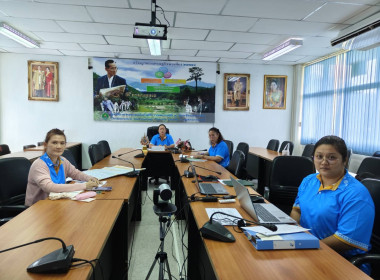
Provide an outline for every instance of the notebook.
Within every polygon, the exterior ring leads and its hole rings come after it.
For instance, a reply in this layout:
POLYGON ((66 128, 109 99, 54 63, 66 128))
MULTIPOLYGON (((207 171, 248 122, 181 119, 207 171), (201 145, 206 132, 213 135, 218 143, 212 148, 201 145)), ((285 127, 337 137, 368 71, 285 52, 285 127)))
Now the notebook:
POLYGON ((274 205, 265 203, 252 203, 250 198, 249 193, 245 186, 244 186, 232 177, 231 178, 232 183, 241 206, 256 222, 265 223, 279 224, 284 223, 295 223, 297 222, 288 215, 274 205))
POLYGON ((218 183, 199 183, 198 179, 198 175, 196 173, 195 167, 193 166, 191 162, 190 161, 190 165, 193 173, 195 177, 196 184, 200 193, 203 194, 207 195, 224 194, 228 194, 227 190, 224 188, 222 184, 218 183))

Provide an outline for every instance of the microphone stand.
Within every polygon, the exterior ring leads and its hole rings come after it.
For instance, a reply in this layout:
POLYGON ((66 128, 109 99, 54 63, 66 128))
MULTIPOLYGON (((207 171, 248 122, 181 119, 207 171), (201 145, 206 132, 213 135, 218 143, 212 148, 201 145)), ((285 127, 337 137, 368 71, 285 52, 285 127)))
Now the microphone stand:
POLYGON ((136 171, 135 168, 134 164, 131 162, 120 158, 113 155, 112 158, 116 158, 117 159, 131 164, 133 168, 133 171, 128 172, 124 174, 125 176, 130 177, 135 177, 139 175, 139 171, 136 171))
POLYGON ((128 151, 128 152, 117 155, 119 157, 123 155, 131 153, 137 151, 141 151, 143 153, 135 155, 134 157, 137 158, 144 158, 145 156, 143 152, 142 151, 142 149, 134 149, 136 150, 128 151))
POLYGON ((217 173, 219 175, 223 174, 220 172, 209 169, 195 165, 192 166, 196 167, 206 170, 217 173))

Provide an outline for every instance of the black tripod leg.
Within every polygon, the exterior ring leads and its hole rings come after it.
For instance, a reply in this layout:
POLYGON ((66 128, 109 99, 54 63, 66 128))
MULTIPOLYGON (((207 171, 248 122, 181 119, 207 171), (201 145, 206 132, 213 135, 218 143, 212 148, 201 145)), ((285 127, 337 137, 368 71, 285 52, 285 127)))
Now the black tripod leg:
POLYGON ((148 280, 154 268, 154 267, 158 260, 159 256, 160 255, 156 254, 155 259, 151 266, 147 276, 146 279, 147 280, 148 280))
POLYGON ((167 257, 165 260, 165 263, 167 268, 169 279, 170 280, 172 280, 171 272, 170 269, 167 257))

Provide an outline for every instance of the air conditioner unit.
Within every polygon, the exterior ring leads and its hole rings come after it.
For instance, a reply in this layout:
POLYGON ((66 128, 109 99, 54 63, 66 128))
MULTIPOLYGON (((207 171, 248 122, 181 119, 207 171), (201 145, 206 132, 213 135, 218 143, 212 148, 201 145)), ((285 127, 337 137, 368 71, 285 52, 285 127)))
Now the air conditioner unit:
POLYGON ((380 13, 371 16, 341 31, 336 39, 331 40, 331 45, 334 46, 341 45, 342 48, 351 50, 352 49, 358 49, 363 50, 372 48, 380 45, 380 13))

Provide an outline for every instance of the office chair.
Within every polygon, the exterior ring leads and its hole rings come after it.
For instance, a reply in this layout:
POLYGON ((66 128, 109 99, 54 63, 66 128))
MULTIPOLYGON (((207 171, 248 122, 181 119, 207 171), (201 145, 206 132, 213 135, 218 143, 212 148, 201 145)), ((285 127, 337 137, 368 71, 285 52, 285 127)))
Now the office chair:
POLYGON ((241 142, 237 145, 236 150, 242 151, 244 155, 244 161, 243 166, 241 170, 241 174, 242 178, 246 178, 247 177, 247 173, 246 169, 248 157, 249 150, 249 146, 248 144, 244 142, 241 142))
POLYGON ((289 141, 283 141, 281 144, 280 149, 279 147, 279 152, 282 153, 282 152, 286 146, 287 145, 289 144, 288 151, 289 149, 289 155, 292 155, 294 147, 294 146, 293 142, 289 141))
POLYGON ((21 157, 15 157, 13 158, 8 158, 0 159, 0 218, 3 219, 1 223, 5 223, 13 217, 20 213, 24 210, 28 208, 25 204, 25 196, 28 179, 28 176, 31 165, 31 163, 28 159, 21 157))
POLYGON ((108 141, 104 140, 102 140, 97 143, 100 147, 103 153, 103 158, 104 158, 110 155, 111 153, 111 151, 108 141))
POLYGON ((244 164, 245 158, 243 151, 237 150, 233 153, 233 155, 228 166, 226 168, 229 172, 235 175, 236 177, 241 178, 242 169, 244 164))
MULTIPOLYGON (((152 126, 147 128, 147 136, 150 142, 154 135, 155 135, 159 133, 158 130, 159 126, 152 126)), ((154 176, 149 179, 149 183, 152 183, 153 180, 155 180, 155 185, 158 185, 159 183, 159 181, 160 175, 156 176, 154 176)), ((161 178, 166 180, 169 185, 169 177, 167 176, 161 176, 161 178)), ((166 133, 169 134, 169 128, 166 127, 166 133)))
POLYGON ((273 160, 268 189, 269 189, 269 201, 286 213, 290 214, 293 205, 298 192, 298 188, 302 181, 306 176, 315 172, 313 161, 309 158, 300 156, 278 156, 273 160))
POLYGON ((347 162, 345 166, 346 169, 348 169, 350 164, 351 158, 352 153, 353 153, 351 148, 348 148, 347 151, 347 162))
POLYGON ((378 157, 366 157, 368 158, 364 158, 359 167, 357 171, 357 175, 361 176, 364 173, 368 174, 372 174, 377 177, 380 177, 380 158, 378 157))
POLYGON ((373 157, 380 157, 380 151, 376 151, 372 156, 373 157))
POLYGON ((44 141, 40 142, 39 143, 38 141, 37 146, 43 146, 44 145, 44 141))
POLYGON ((302 155, 302 156, 312 158, 313 156, 314 146, 316 145, 312 144, 308 144, 306 145, 305 145, 302 155))
POLYGON ((37 146, 33 144, 29 144, 31 145, 25 145, 23 146, 23 150, 30 148, 33 148, 37 146))
MULTIPOLYGON (((375 208, 375 218, 374 225, 372 231, 371 241, 370 242, 372 246, 371 250, 365 254, 358 255, 350 259, 351 263, 358 267, 365 263, 380 264, 380 180, 372 179, 366 179, 361 182, 368 190, 373 200, 375 208)), ((379 265, 372 265, 372 269, 371 276, 375 279, 379 279, 380 275, 380 270, 379 265)))
POLYGON ((65 158, 73 165, 74 165, 76 169, 79 169, 75 159, 72 153, 69 149, 65 149, 62 155, 65 158))
POLYGON ((228 140, 224 140, 224 141, 227 145, 229 151, 230 159, 232 158, 234 145, 232 141, 228 140))
POLYGON ((102 149, 101 149, 100 145, 96 144, 92 144, 91 146, 90 144, 88 151, 91 163, 93 165, 100 161, 104 158, 102 149))
POLYGON ((11 153, 8 145, 4 144, 0 145, 0 156, 2 155, 9 154, 11 153))
POLYGON ((267 149, 275 151, 278 151, 279 145, 280 144, 279 140, 276 139, 272 139, 268 142, 267 149))

